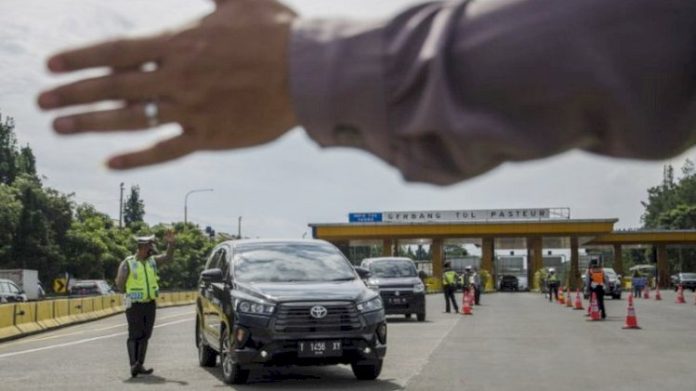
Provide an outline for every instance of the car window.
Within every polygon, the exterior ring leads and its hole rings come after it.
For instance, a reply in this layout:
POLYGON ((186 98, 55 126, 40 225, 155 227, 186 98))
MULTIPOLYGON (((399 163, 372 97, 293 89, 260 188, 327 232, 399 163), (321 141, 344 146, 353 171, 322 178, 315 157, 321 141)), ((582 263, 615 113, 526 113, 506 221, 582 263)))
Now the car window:
POLYGON ((19 294, 20 290, 15 284, 11 283, 7 283, 8 288, 10 293, 15 294, 19 294))
POLYGON ((417 275, 415 267, 412 262, 404 260, 386 260, 382 261, 371 262, 369 269, 373 276, 381 278, 413 277, 417 275))
POLYGON ((237 247, 234 264, 233 277, 240 282, 289 282, 312 281, 333 281, 355 279, 355 273, 352 266, 339 250, 330 245, 299 243, 256 243, 237 247))
POLYGON ((696 273, 682 273, 682 279, 696 279, 696 273))
POLYGON ((9 293, 9 288, 7 287, 7 283, 3 281, 0 281, 0 293, 9 293))

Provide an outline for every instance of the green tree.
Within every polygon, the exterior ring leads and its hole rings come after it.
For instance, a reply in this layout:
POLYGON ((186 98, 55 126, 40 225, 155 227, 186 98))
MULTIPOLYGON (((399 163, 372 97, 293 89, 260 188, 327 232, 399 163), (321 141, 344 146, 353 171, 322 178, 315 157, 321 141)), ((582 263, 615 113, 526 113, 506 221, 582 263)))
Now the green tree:
POLYGON ((7 184, 13 183, 17 173, 17 169, 16 165, 17 161, 16 140, 14 133, 14 120, 10 117, 5 117, 4 122, 1 113, 0 116, 0 183, 7 184))
POLYGON ((22 209, 22 203, 18 200, 16 188, 0 183, 0 265, 9 265, 13 255, 13 244, 22 209))
POLYGON ((124 208, 124 213, 123 213, 125 225, 129 227, 134 223, 144 221, 145 209, 143 200, 140 199, 140 191, 139 186, 136 185, 131 187, 131 192, 125 203, 124 208))

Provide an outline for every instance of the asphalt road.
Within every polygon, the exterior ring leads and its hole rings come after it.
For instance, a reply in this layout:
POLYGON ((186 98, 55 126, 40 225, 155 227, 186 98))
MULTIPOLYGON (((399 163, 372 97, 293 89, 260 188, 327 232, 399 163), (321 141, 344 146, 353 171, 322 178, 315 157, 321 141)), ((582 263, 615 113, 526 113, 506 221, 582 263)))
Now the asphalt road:
POLYGON ((473 316, 443 314, 444 301, 440 295, 428 296, 428 320, 423 323, 390 317, 388 351, 382 374, 377 381, 356 381, 349 367, 293 367, 262 370, 252 373, 249 385, 230 387, 221 382, 220 368, 205 369, 198 367, 194 339, 194 306, 160 309, 146 365, 156 368, 154 376, 130 378, 125 347, 126 331, 125 319, 122 315, 0 344, 0 390, 154 390, 238 389, 243 390, 336 390, 349 389, 372 390, 630 390, 696 390, 696 307, 691 291, 687 294, 688 304, 674 304, 674 293, 663 291, 663 301, 636 300, 636 310, 641 330, 622 330, 626 314, 626 300, 607 300, 608 320, 600 322, 589 322, 582 311, 576 311, 544 300, 541 295, 528 293, 497 293, 482 296, 482 306, 475 307, 473 316))

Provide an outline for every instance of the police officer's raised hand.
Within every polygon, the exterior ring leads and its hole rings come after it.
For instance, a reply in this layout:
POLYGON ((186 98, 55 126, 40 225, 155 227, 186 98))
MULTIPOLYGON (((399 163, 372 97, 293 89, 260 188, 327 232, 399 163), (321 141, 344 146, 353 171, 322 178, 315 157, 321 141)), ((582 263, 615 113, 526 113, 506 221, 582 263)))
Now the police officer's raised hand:
POLYGON ((181 134, 143 150, 113 157, 107 162, 111 168, 124 169, 154 164, 177 158, 198 150, 230 149, 264 144, 277 138, 297 124, 289 97, 287 52, 292 21, 296 16, 292 10, 273 0, 216 0, 218 7, 214 12, 186 29, 145 38, 119 40, 58 54, 48 60, 48 68, 57 74, 98 67, 109 67, 112 72, 105 76, 82 80, 42 93, 38 100, 41 108, 50 109, 106 101, 120 101, 124 107, 106 111, 90 111, 58 118, 53 122, 57 133, 68 134, 92 131, 137 130, 164 123, 179 123, 182 128, 181 134), (155 63, 154 70, 142 66, 155 63))
POLYGON ((166 243, 170 246, 174 245, 176 241, 176 238, 174 230, 166 230, 164 238, 166 243))

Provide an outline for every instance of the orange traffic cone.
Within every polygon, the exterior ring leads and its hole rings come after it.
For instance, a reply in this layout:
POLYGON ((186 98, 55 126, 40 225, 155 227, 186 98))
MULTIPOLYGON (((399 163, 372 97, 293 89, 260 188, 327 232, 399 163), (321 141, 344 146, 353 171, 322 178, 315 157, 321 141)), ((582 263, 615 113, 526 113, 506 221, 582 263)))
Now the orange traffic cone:
POLYGON ((643 291, 643 299, 650 299, 650 290, 649 286, 646 286, 643 291))
POLYGON ((462 314, 467 315, 473 315, 473 311, 472 308, 469 294, 466 292, 464 292, 463 295, 462 314))
POLYGON ((574 310, 581 310, 585 309, 583 307, 581 298, 580 294, 579 289, 576 290, 576 294, 575 305, 574 310))
POLYGON ((573 308, 573 304, 572 301, 569 286, 566 291, 566 307, 569 308, 573 308))
POLYGON ((597 302, 596 294, 597 293, 593 292, 591 297, 592 297, 590 308, 591 308, 590 315, 590 321, 598 321, 602 318, 601 317, 597 302))
POLYGON ((662 300, 660 292, 659 286, 656 286, 655 299, 657 301, 658 301, 662 300))
POLYGON ((588 300, 588 304, 587 311, 585 315, 587 317, 589 317, 591 315, 592 303, 592 296, 590 296, 588 300))
POLYGON ((685 304, 685 300, 683 290, 683 286, 680 284, 679 283, 677 294, 675 301, 678 304, 685 304))
POLYGON ((564 296, 563 293, 563 288, 561 287, 559 287, 558 292, 558 303, 560 304, 564 304, 565 302, 564 296))
POLYGON ((637 323, 637 319, 634 308, 633 303, 633 298, 632 294, 629 294, 628 299, 628 304, 627 315, 623 329, 640 329, 637 323))

